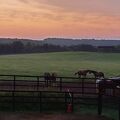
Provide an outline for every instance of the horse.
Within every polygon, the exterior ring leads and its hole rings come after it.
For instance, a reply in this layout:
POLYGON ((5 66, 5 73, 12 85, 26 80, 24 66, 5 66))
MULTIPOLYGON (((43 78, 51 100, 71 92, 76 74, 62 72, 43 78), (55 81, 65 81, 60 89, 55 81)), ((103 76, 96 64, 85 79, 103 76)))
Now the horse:
POLYGON ((57 82, 56 81, 57 74, 55 72, 53 73, 45 72, 44 75, 44 79, 47 86, 48 86, 49 82, 50 84, 50 86, 53 82, 57 82))
POLYGON ((50 80, 50 76, 51 76, 49 72, 45 72, 44 74, 44 78, 46 86, 48 86, 48 81, 50 80))
POLYGON ((78 75, 79 78, 83 77, 86 78, 87 74, 89 71, 90 70, 80 70, 74 74, 77 75, 78 75))
POLYGON ((88 72, 89 74, 93 74, 95 78, 96 82, 96 90, 97 94, 99 90, 98 91, 98 86, 99 82, 103 81, 101 80, 104 79, 104 73, 102 72, 98 72, 93 70, 89 70, 88 72))
MULTIPOLYGON (((120 89, 120 79, 115 78, 113 79, 107 79, 99 81, 98 85, 99 91, 100 93, 104 94, 105 93, 105 89, 111 89, 115 90, 116 89, 120 89)), ((119 94, 120 96, 120 91, 119 94)), ((115 94, 114 92, 113 94, 115 94)))
POLYGON ((104 73, 103 72, 99 72, 92 70, 88 70, 89 75, 90 74, 93 74, 95 78, 104 78, 104 73))
POLYGON ((52 74, 51 72, 51 80, 52 82, 56 82, 56 79, 57 75, 54 71, 52 74))

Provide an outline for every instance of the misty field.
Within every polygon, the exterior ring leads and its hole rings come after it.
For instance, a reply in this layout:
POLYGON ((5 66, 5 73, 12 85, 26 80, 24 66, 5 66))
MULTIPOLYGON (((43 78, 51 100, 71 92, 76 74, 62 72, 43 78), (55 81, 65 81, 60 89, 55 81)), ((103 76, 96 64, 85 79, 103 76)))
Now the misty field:
POLYGON ((58 73, 59 76, 74 76, 74 74, 77 70, 82 69, 91 69, 95 70, 102 71, 107 75, 105 76, 119 76, 120 74, 120 54, 118 53, 103 53, 85 52, 57 52, 55 53, 47 53, 29 54, 10 55, 1 55, 0 58, 0 74, 12 74, 31 75, 43 75, 44 72, 54 72, 58 73))

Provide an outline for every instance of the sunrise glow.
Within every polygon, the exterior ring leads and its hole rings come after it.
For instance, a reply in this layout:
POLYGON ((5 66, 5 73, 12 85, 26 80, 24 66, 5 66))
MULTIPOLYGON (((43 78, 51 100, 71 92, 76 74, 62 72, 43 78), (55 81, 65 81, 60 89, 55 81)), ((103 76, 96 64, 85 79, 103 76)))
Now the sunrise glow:
POLYGON ((59 37, 78 38, 100 38, 119 39, 120 37, 120 0, 0 0, 0 37, 8 37, 27 38, 38 39, 50 37, 59 37))

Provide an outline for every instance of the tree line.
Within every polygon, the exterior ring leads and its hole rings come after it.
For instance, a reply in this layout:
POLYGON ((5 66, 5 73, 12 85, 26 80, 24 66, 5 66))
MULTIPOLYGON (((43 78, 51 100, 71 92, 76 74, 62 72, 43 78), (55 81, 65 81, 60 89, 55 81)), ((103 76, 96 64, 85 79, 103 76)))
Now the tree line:
POLYGON ((70 51, 83 51, 98 52, 120 52, 120 45, 116 46, 98 46, 98 47, 90 45, 84 44, 75 45, 69 46, 63 46, 48 44, 34 44, 30 42, 29 42, 25 44, 23 42, 19 41, 15 41, 11 43, 0 43, 0 54, 12 54, 27 53, 36 53, 51 52, 55 52, 70 51))

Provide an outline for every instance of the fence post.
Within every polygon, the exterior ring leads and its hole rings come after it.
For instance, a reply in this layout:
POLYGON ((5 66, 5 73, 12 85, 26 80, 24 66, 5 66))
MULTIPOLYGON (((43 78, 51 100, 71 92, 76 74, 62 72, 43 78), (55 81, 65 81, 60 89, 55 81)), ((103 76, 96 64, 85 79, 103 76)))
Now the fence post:
POLYGON ((102 88, 100 87, 100 83, 98 87, 99 88, 98 97, 98 115, 101 115, 102 113, 102 88))
POLYGON ((13 89, 15 92, 16 86, 16 76, 14 74, 13 78, 14 76, 13 81, 13 89))
POLYGON ((74 96, 73 92, 71 93, 71 97, 72 101, 71 99, 72 108, 72 112, 74 112, 74 96))
POLYGON ((62 78, 60 78, 60 91, 62 91, 62 78))
POLYGON ((15 91, 13 89, 12 94, 12 110, 14 113, 15 109, 15 91))
POLYGON ((118 104, 119 109, 118 107, 119 120, 120 120, 120 97, 119 95, 118 102, 119 106, 118 104))
POLYGON ((37 75, 37 92, 39 89, 39 77, 37 75))
POLYGON ((65 91, 65 112, 67 112, 67 93, 65 91))
POLYGON ((49 80, 48 76, 45 80, 46 86, 47 87, 49 87, 49 80))
POLYGON ((39 91, 39 107, 40 113, 42 110, 42 93, 43 92, 39 91))
POLYGON ((82 77, 82 97, 84 94, 84 79, 82 77))

